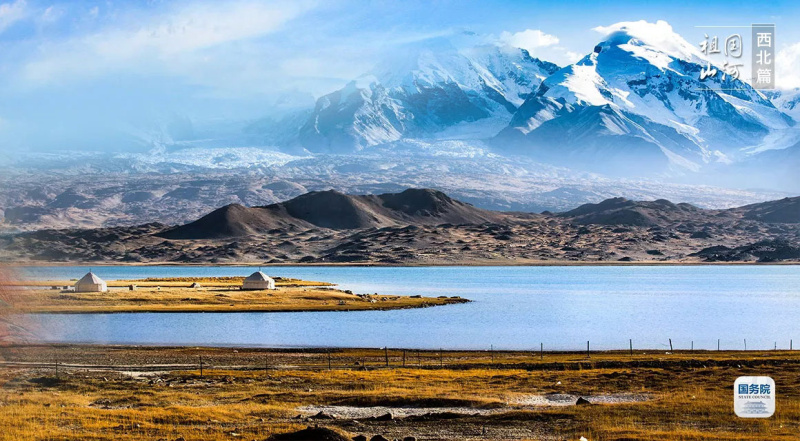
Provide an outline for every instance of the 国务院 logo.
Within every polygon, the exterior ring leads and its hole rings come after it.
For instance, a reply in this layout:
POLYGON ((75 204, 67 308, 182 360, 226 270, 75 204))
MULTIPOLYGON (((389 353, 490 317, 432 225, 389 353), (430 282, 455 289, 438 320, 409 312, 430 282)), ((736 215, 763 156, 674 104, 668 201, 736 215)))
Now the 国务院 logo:
POLYGON ((736 415, 743 418, 766 418, 772 416, 775 411, 776 393, 774 380, 770 377, 762 376, 744 376, 739 378, 735 381, 734 388, 734 410, 736 415))

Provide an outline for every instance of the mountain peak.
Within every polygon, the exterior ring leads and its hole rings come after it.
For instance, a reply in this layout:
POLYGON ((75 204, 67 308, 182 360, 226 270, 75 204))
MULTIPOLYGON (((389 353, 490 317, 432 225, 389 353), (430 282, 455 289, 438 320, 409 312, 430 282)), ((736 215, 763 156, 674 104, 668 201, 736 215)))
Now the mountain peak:
POLYGON ((276 229, 309 229, 318 227, 339 230, 361 229, 405 225, 474 224, 489 222, 503 222, 504 215, 480 209, 451 198, 440 191, 429 189, 409 189, 399 193, 389 193, 378 195, 349 195, 333 190, 310 192, 284 202, 261 207, 248 208, 235 203, 218 209, 193 222, 161 232, 158 236, 170 239, 212 239, 267 234, 276 229))
POLYGON ((659 20, 654 23, 643 20, 616 23, 609 26, 600 26, 592 29, 605 35, 604 40, 595 47, 595 53, 600 52, 604 49, 612 47, 620 47, 627 51, 643 55, 643 51, 655 51, 677 59, 692 62, 703 62, 707 60, 697 47, 690 43, 673 30, 672 26, 667 21, 659 20))
MULTIPOLYGON (((347 153, 409 137, 435 137, 457 126, 448 136, 459 137, 459 133, 465 131, 479 138, 494 136, 542 80, 558 69, 554 64, 540 61, 523 49, 500 46, 485 42, 470 46, 461 41, 454 44, 450 38, 437 37, 413 43, 386 54, 385 58, 370 71, 338 90, 320 98, 313 112, 300 130, 298 138, 302 146, 312 152, 347 153), (480 133, 468 126, 479 121, 489 123, 474 125, 480 133)), ((482 39, 476 37, 466 39, 477 42, 482 39)))

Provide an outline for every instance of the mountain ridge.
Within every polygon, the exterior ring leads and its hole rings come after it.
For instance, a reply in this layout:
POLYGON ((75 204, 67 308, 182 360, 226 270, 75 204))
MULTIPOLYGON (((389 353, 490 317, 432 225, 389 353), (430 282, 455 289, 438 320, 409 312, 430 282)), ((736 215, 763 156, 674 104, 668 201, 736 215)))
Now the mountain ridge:
POLYGON ((748 149, 766 150, 787 145, 762 145, 772 133, 796 130, 794 120, 748 84, 728 76, 718 75, 701 80, 700 73, 708 61, 666 23, 627 22, 615 25, 615 29, 589 54, 575 64, 564 67, 543 81, 514 115, 509 125, 494 138, 494 144, 502 151, 541 157, 554 163, 620 175, 653 174, 697 172, 715 162, 741 160, 748 149), (663 41, 653 42, 650 34, 657 32, 677 45, 679 49, 669 50, 659 46, 663 41))
POLYGON ((541 263, 657 261, 661 262, 796 261, 800 251, 800 196, 730 209, 710 210, 665 200, 633 201, 623 198, 612 198, 596 204, 585 204, 567 212, 539 214, 485 211, 459 202, 436 190, 412 189, 403 192, 353 196, 329 191, 315 192, 278 204, 251 208, 230 204, 186 225, 169 227, 155 223, 136 226, 93 229, 46 230, 0 236, 0 261, 173 262, 239 263, 243 262, 290 263, 447 264, 537 264, 541 263), (334 213, 346 213, 340 221, 329 217, 334 213))
POLYGON ((283 202, 265 206, 245 207, 239 204, 231 204, 217 209, 195 221, 163 232, 157 235, 169 239, 209 239, 264 234, 272 230, 283 228, 297 229, 324 228, 339 230, 363 229, 415 224, 422 225, 450 223, 459 224, 493 222, 501 222, 503 215, 476 207, 453 199, 440 191, 429 189, 408 189, 400 193, 386 193, 378 195, 349 195, 333 190, 310 192, 283 202))

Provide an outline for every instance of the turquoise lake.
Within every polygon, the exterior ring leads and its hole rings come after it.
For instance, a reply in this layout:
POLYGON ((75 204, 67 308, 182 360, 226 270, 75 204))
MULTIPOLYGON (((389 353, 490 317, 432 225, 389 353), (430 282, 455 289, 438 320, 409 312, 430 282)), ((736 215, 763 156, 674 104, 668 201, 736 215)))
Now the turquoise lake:
MULTIPOLYGON (((40 339, 50 342, 126 344, 298 347, 370 347, 470 349, 537 349, 542 342, 546 350, 585 349, 588 339, 593 349, 627 349, 631 338, 636 348, 669 350, 669 338, 676 349, 716 349, 718 338, 722 349, 744 349, 745 338, 749 349, 788 348, 791 339, 800 345, 800 266, 732 265, 728 266, 575 266, 491 267, 261 267, 270 275, 333 282, 356 293, 369 293, 435 296, 462 296, 474 302, 433 308, 390 311, 273 313, 175 313, 55 314, 30 316, 40 339)), ((259 268, 224 266, 97 266, 92 269, 105 280, 155 277, 248 275, 259 268)), ((25 276, 36 280, 80 278, 90 267, 23 267, 25 276)))

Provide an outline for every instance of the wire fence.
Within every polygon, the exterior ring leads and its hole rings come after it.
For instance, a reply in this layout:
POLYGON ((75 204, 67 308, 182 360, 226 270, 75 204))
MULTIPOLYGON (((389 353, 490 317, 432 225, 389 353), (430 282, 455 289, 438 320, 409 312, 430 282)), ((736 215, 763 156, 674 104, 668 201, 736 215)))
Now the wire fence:
POLYGON ((592 368, 608 368, 628 366, 655 367, 677 364, 683 366, 740 366, 743 361, 749 364, 800 364, 800 351, 794 351, 791 340, 788 349, 778 349, 777 342, 771 350, 757 349, 745 349, 746 341, 742 342, 742 348, 732 350, 718 346, 718 350, 694 349, 692 342, 689 349, 676 349, 670 340, 670 350, 652 349, 637 349, 630 338, 627 349, 611 350, 593 350, 589 340, 584 351, 570 351, 548 350, 542 342, 536 350, 499 350, 491 346, 485 350, 431 350, 392 348, 366 349, 290 349, 200 348, 131 348, 115 359, 106 359, 98 346, 87 350, 92 353, 79 356, 70 353, 87 349, 83 347, 66 345, 52 348, 48 355, 46 347, 39 347, 38 356, 5 354, 0 360, 0 367, 42 369, 57 376, 65 371, 86 370, 132 373, 190 371, 202 376, 212 371, 234 371, 269 372, 278 369, 314 370, 403 369, 499 369, 560 370, 592 368))

